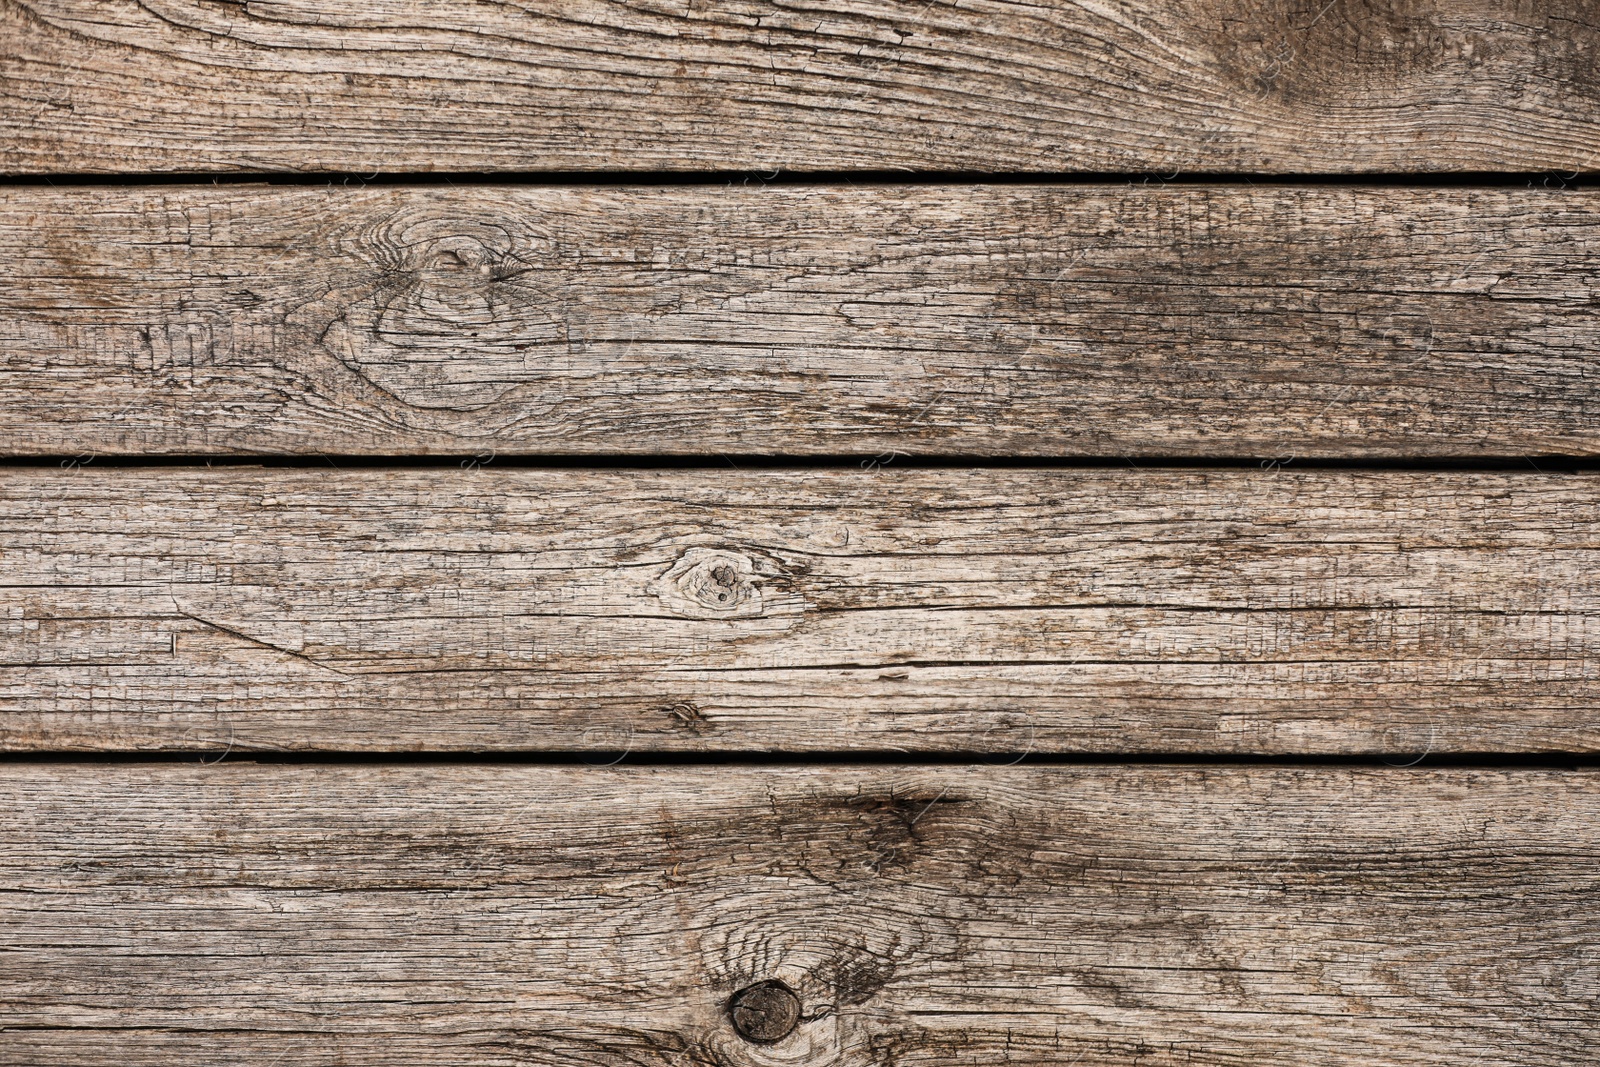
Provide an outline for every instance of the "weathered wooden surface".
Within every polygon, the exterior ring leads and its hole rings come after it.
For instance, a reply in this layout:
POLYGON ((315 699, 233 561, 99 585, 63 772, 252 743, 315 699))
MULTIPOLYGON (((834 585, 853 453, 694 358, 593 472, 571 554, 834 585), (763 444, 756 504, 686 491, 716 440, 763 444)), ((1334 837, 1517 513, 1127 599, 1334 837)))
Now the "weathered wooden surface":
POLYGON ((417 0, 348 6, 298 0, 6 0, 0 7, 0 168, 9 172, 311 170, 353 171, 618 169, 891 168, 1053 171, 1225 170, 1276 173, 1578 169, 1600 157, 1600 130, 1594 123, 1600 31, 1592 3, 1515 0, 1133 0, 1109 4, 860 0, 823 6, 743 0, 631 3, 579 0, 553 5, 417 0))
POLYGON ((1434 1067, 1441 1062, 1573 1067, 1590 1062, 1600 995, 1600 782, 1593 771, 1222 768, 642 768, 279 766, 0 765, 0 1063, 22 1067, 220 1063, 266 1067, 464 1064, 902 1065, 1061 1064, 1094 1067, 1278 1064, 1434 1067), (722 1008, 733 991, 765 978, 791 985, 807 1018, 780 1043, 758 1047, 735 1035, 722 1008))
POLYGON ((1600 749, 1600 475, 1219 470, 514 470, 100 469, 11 469, 0 482, 3 746, 10 749, 89 748, 884 750, 1375 752, 1600 749))
POLYGON ((693 453, 1294 456, 1599 454, 1600 195, 1519 190, 1179 187, 403 188, 161 187, 0 190, 0 351, 0 443, 10 453, 439 452, 693 453))

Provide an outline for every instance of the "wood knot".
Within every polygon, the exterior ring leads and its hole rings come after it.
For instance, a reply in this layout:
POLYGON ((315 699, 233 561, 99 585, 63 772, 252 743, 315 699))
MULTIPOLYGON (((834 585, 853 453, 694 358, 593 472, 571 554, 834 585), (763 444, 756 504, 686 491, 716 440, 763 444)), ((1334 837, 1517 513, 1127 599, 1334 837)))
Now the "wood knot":
POLYGON ((323 347, 380 389, 412 407, 469 410, 494 403, 520 383, 542 379, 550 345, 564 343, 564 328, 557 320, 548 269, 551 241, 530 220, 509 216, 463 217, 440 204, 409 205, 372 219, 342 239, 343 251, 361 264, 358 278, 341 288, 349 300, 321 330, 323 347))
POLYGON ((763 583, 779 576, 781 572, 772 561, 729 549, 694 547, 688 549, 650 588, 664 606, 676 614, 692 618, 723 619, 759 617, 763 612, 763 583))
POLYGON ((801 1008, 799 997, 783 982, 775 980, 765 980, 741 989, 730 998, 728 1010, 733 1026, 740 1036, 753 1043, 767 1044, 776 1042, 791 1034, 800 1020, 801 1008))
POLYGON ((669 706, 665 710, 675 725, 694 731, 708 723, 708 718, 698 704, 693 701, 680 701, 669 706))

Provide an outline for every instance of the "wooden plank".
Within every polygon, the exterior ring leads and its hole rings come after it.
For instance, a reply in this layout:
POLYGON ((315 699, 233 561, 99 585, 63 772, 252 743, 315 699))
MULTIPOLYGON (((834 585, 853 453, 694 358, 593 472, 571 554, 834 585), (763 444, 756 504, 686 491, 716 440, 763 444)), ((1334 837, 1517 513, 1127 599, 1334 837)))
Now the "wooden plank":
POLYGON ((1265 1063, 1430 1067, 1446 1059, 1521 1067, 1585 1064, 1592 1053, 1600 979, 1600 783, 1594 771, 1231 767, 1041 768, 279 766, 6 765, 1 767, 0 1064, 27 1066, 212 1062, 271 1067, 425 1064, 1075 1064, 1079 1067, 1265 1063), (791 988, 804 1018, 778 1044, 754 1045, 734 1032, 724 1008, 735 990, 772 979, 791 988))
POLYGON ((1600 475, 1219 470, 818 470, 102 469, 9 469, 0 480, 4 748, 711 750, 1400 752, 1600 750, 1600 475))
POLYGON ((0 7, 0 167, 9 172, 436 171, 917 168, 938 170, 1339 172, 1563 169, 1589 168, 1600 154, 1600 129, 1593 121, 1600 28, 1587 4, 1537 4, 1519 0, 1249 0, 1125 0, 1112 4, 986 0, 857 0, 828 6, 736 0, 632 3, 580 0, 536 6, 455 0, 398 0, 356 8, 297 0, 214 3, 207 0, 6 0, 0 7))
POLYGON ((0 448, 13 453, 699 453, 1257 456, 1261 457, 1600 454, 1600 402, 1593 359, 1600 337, 1600 195, 1523 190, 1171 186, 1163 187, 347 188, 199 187, 0 189, 0 346, 9 360, 0 387, 0 448))

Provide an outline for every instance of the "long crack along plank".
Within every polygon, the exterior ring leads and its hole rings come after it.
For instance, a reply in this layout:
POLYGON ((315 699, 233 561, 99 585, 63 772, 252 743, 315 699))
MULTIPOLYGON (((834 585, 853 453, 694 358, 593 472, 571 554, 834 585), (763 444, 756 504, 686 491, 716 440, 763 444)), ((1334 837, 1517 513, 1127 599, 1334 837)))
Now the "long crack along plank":
POLYGON ((185 749, 835 750, 1378 753, 1600 749, 1600 475, 1586 474, 1187 470, 672 470, 96 468, 11 469, 0 482, 1 745, 11 750, 164 748, 185 749))
POLYGON ((197 187, 0 188, 0 352, 0 439, 11 454, 89 457, 96 454, 736 453, 1322 457, 1600 454, 1600 412, 1594 358, 1600 339, 1600 200, 1594 193, 1512 189, 1402 190, 1319 186, 965 186, 557 188, 439 186, 367 188, 197 187))
POLYGON ((1600 158, 1600 131, 1592 120, 1600 30, 1592 4, 1495 0, 1133 0, 1112 4, 858 0, 826 5, 755 0, 626 3, 581 0, 555 5, 413 0, 350 7, 293 0, 216 3, 199 0, 5 0, 0 5, 0 172, 35 173, 315 170, 336 172, 915 168, 924 170, 1337 172, 1584 169, 1600 158))
POLYGON ((1292 1063, 1318 1067, 1434 1067, 1442 1060, 1536 1067, 1583 1063, 1592 1051, 1600 984, 1600 782, 1594 771, 1232 767, 1046 768, 295 766, 219 765, 0 765, 0 883, 0 1063, 22 1067, 219 1062, 255 1067, 532 1064, 839 1065, 1075 1064, 1079 1067, 1292 1063), (735 992, 765 980, 785 983, 799 1003, 792 1031, 763 1046, 739 1037, 723 1009, 735 992))

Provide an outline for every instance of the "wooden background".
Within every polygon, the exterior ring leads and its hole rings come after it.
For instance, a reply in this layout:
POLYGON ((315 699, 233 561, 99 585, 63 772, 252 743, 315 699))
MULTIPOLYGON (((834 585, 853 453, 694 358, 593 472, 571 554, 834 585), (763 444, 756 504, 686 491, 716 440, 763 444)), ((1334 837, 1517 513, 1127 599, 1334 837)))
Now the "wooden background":
POLYGON ((1114 1067, 1589 1065, 1600 1023, 1600 197, 1600 7, 1588 0, 853 0, 828 6, 794 0, 385 0, 0 0, 0 1065, 951 1067, 989 1063, 1114 1067), (776 982, 789 1016, 757 1026, 739 991, 776 982))

